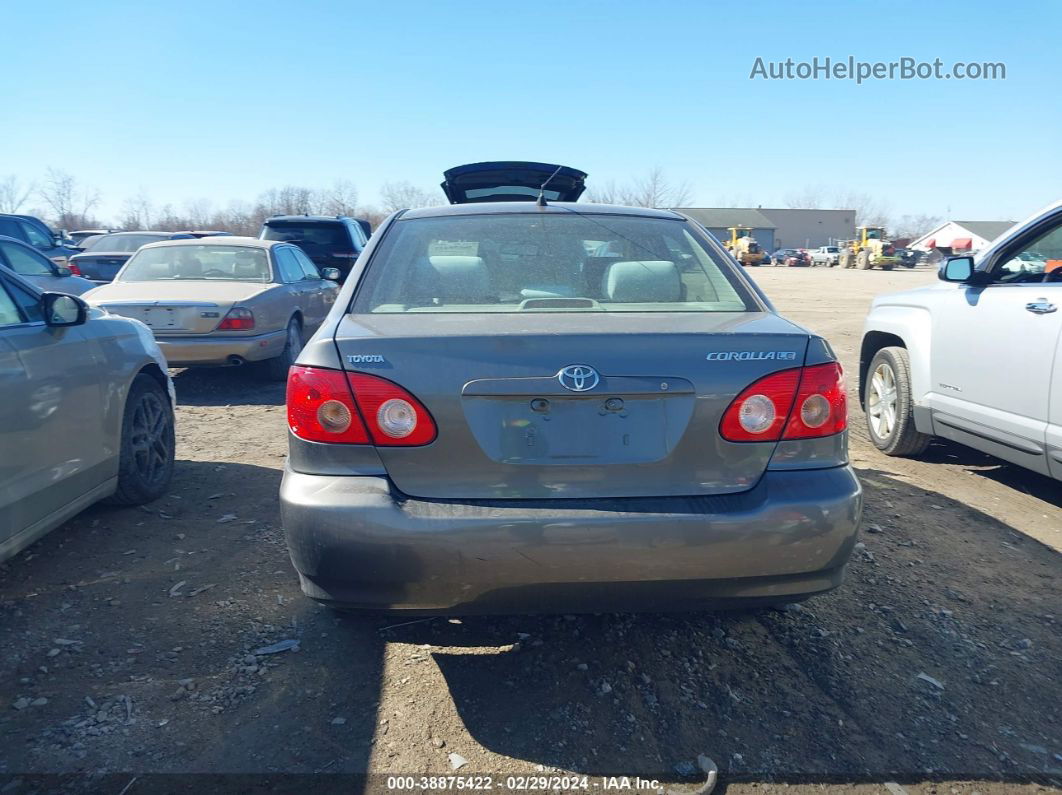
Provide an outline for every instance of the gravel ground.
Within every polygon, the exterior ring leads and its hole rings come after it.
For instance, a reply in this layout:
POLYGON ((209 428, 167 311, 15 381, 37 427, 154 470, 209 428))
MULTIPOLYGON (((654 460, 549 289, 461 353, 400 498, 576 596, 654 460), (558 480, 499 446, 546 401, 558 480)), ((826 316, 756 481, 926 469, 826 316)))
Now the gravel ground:
MULTIPOLYGON (((813 791, 831 783, 848 791, 967 792, 1044 791, 1062 782, 1062 665, 1060 571, 1062 492, 1057 483, 954 445, 936 443, 920 462, 881 457, 867 442, 861 412, 853 405, 852 457, 867 492, 866 525, 844 588, 784 611, 677 615, 602 615, 437 619, 392 626, 402 620, 337 614, 303 599, 287 558, 278 517, 277 492, 285 449, 283 387, 257 381, 245 370, 178 373, 178 464, 171 494, 142 509, 91 508, 0 568, 0 792, 91 790, 113 792, 177 791, 189 782, 163 774, 199 773, 197 792, 269 786, 275 791, 305 791, 310 781, 280 774, 328 773, 312 787, 347 791, 363 782, 340 774, 372 774, 370 789, 385 788, 386 775, 491 774, 497 787, 509 776, 578 772, 597 790, 608 775, 697 784, 713 764, 728 792, 813 791)), ((932 280, 927 269, 892 272, 762 268, 752 271, 784 314, 829 337, 853 377, 863 318, 871 295, 932 280)))

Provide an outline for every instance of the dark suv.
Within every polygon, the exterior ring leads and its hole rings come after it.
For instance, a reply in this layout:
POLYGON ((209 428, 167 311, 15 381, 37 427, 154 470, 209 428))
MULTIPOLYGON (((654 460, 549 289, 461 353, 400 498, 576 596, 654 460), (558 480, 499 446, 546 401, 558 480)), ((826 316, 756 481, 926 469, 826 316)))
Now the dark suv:
POLYGON ((340 269, 341 281, 345 279, 367 242, 372 230, 368 221, 342 216, 285 215, 269 217, 264 223, 260 235, 261 239, 283 241, 293 243, 301 247, 319 268, 332 267, 340 269))
POLYGON ((61 234, 54 231, 40 219, 27 215, 0 213, 0 235, 8 236, 32 246, 54 262, 61 266, 66 266, 70 257, 78 252, 61 234))

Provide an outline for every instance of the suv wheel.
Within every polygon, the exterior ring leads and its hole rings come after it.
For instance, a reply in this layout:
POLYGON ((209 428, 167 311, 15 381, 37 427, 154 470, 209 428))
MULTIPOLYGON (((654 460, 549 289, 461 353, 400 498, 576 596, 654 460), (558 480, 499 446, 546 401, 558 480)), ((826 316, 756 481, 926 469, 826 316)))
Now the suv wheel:
POLYGON ((123 417, 117 491, 105 501, 119 505, 138 505, 157 499, 165 493, 171 480, 174 466, 175 439, 173 410, 165 390, 150 375, 140 374, 133 381, 126 400, 123 417))
POLYGON ((289 322, 286 331, 286 339, 284 349, 280 355, 266 361, 266 375, 271 380, 284 382, 287 378, 289 369, 295 362, 298 355, 302 348, 301 324, 294 316, 289 322))
POLYGON ((917 430, 914 423, 908 352, 905 348, 894 346, 879 350, 870 364, 864 407, 870 439, 878 449, 891 456, 912 456, 924 452, 932 437, 917 430))

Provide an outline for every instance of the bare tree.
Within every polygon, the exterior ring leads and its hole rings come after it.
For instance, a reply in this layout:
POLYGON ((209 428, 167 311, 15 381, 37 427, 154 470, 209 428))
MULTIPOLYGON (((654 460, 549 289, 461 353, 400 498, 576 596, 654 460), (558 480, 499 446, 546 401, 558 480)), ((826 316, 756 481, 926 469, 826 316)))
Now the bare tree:
POLYGON ((658 166, 649 171, 645 176, 636 178, 625 184, 619 185, 613 181, 593 187, 588 194, 590 201, 597 203, 618 204, 633 206, 663 208, 689 206, 692 200, 691 189, 688 182, 673 182, 666 175, 662 168, 658 166))
POLYGON ((623 190, 617 186, 616 180, 611 180, 606 183, 596 183, 586 192, 587 200, 592 203, 605 204, 621 204, 623 200, 622 197, 623 190))
POLYGON ((347 216, 355 216, 358 211, 357 204, 358 192, 354 184, 348 180, 339 179, 335 181, 332 186, 319 192, 320 196, 318 202, 321 212, 326 215, 347 216))
POLYGON ((894 237, 915 239, 927 233, 944 223, 943 217, 926 214, 905 214, 896 221, 893 229, 894 237))
POLYGON ((381 202, 385 211, 389 213, 400 209, 437 206, 445 203, 442 195, 437 191, 424 190, 415 186, 408 182, 401 182, 385 183, 381 188, 380 192, 381 202))
POLYGON ((687 206, 691 201, 691 191, 688 182, 674 183, 668 178, 661 167, 656 166, 643 177, 636 179, 628 189, 621 193, 624 203, 631 206, 650 207, 676 207, 687 206))
POLYGON ((32 183, 23 188, 17 176, 12 173, 0 180, 0 212, 11 213, 17 213, 23 206, 35 189, 32 183))
POLYGON ((855 211, 854 226, 879 226, 888 228, 890 224, 890 207, 888 203, 868 193, 848 188, 831 188, 820 185, 809 185, 800 190, 789 193, 784 200, 788 208, 811 209, 829 208, 848 209, 855 211))
POLYGON ((785 207, 797 209, 819 209, 824 207, 827 202, 826 197, 830 190, 820 185, 808 185, 798 191, 793 191, 787 194, 784 200, 785 207))
POLYGON ((70 174, 61 170, 49 168, 46 173, 44 183, 38 190, 38 194, 47 206, 56 225, 61 228, 72 228, 94 226, 99 222, 89 216, 91 212, 98 204, 101 197, 98 190, 80 186, 75 178, 70 174))
POLYGON ((127 198, 123 204, 123 216, 119 225, 126 230, 150 230, 154 211, 152 202, 142 187, 135 196, 127 198))

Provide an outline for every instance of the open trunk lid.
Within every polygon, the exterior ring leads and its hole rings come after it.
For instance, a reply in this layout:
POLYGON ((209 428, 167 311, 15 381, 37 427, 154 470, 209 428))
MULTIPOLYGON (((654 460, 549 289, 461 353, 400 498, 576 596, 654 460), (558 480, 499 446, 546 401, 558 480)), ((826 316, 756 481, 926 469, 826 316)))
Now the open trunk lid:
POLYGON ((569 167, 543 163, 515 161, 500 161, 468 164, 444 171, 444 182, 440 185, 451 204, 488 202, 535 201, 541 189, 545 199, 552 201, 576 202, 585 190, 586 173, 569 167))
POLYGON ((659 314, 554 313, 479 315, 474 325, 459 314, 348 314, 337 328, 336 343, 345 368, 390 379, 412 393, 431 413, 439 429, 435 442, 423 447, 381 447, 377 450, 394 484, 404 493, 423 498, 496 498, 519 499, 733 494, 753 487, 769 462, 775 443, 731 443, 720 438, 719 425, 724 411, 740 391, 765 374, 803 365, 809 334, 772 313, 675 313, 662 325, 659 314))

